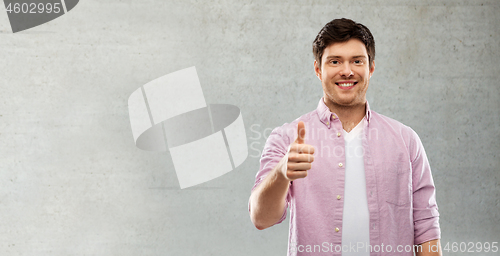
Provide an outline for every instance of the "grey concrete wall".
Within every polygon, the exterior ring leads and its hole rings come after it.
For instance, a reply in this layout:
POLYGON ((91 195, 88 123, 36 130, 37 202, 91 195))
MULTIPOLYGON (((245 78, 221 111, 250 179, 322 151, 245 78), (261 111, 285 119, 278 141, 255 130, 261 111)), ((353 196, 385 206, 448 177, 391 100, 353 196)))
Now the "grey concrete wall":
POLYGON ((367 96, 373 109, 411 126, 421 136, 433 170, 441 219, 443 245, 454 242, 500 242, 500 120, 500 46, 500 2, 495 0, 457 1, 448 0, 422 1, 369 0, 359 1, 242 1, 106 1, 84 0, 67 14, 46 24, 15 34, 11 32, 6 13, 0 12, 0 191, 0 255, 285 255, 287 245, 288 221, 263 231, 254 228, 248 216, 247 201, 259 164, 257 155, 262 148, 269 130, 314 109, 321 95, 321 85, 313 73, 311 43, 322 26, 333 18, 348 17, 367 25, 374 35, 377 47, 376 68, 367 96), (221 177, 192 188, 180 190, 169 153, 142 151, 134 146, 127 108, 127 96, 142 85, 158 77, 191 66, 196 66, 207 102, 233 104, 241 108, 247 132, 250 156, 240 167, 221 177))

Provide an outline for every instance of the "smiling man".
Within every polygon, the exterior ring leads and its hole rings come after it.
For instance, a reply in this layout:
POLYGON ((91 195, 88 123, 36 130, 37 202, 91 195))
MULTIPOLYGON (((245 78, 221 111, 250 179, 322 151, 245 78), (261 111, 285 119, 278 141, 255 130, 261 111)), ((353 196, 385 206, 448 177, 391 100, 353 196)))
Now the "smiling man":
POLYGON ((296 120, 273 130, 266 143, 261 159, 261 163, 249 201, 249 209, 252 222, 260 230, 282 222, 286 216, 286 209, 290 207, 290 225, 288 255, 414 255, 441 255, 439 217, 431 171, 423 146, 417 134, 410 128, 397 121, 370 110, 366 97, 370 79, 375 69, 375 43, 371 32, 363 25, 348 19, 336 19, 325 25, 314 40, 313 47, 315 73, 321 82, 324 94, 315 110, 300 117, 296 120))

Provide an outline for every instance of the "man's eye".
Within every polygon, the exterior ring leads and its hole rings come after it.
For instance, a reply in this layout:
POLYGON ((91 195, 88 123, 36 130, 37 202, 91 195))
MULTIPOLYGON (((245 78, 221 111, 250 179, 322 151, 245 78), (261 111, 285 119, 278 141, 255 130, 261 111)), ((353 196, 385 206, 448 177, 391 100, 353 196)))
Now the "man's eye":
POLYGON ((363 64, 363 61, 361 60, 355 60, 354 63, 357 64, 363 64))
POLYGON ((339 61, 335 60, 332 60, 331 63, 335 65, 339 64, 339 61))

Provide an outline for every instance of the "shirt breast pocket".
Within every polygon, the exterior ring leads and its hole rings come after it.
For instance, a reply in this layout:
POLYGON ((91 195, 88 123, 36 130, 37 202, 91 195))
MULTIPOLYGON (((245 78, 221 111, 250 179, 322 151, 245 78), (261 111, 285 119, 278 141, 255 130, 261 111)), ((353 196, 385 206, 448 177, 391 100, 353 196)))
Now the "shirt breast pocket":
POLYGON ((403 206, 409 204, 411 199, 412 182, 411 177, 411 167, 409 162, 386 162, 382 164, 381 169, 383 170, 382 175, 382 182, 381 182, 383 194, 386 202, 399 206, 403 206))

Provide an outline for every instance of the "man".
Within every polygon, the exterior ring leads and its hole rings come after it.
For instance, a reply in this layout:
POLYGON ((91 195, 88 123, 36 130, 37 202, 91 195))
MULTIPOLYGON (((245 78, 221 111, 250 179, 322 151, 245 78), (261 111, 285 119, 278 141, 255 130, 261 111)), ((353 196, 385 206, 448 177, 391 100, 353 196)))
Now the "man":
POLYGON ((412 129, 394 120, 370 110, 366 97, 369 81, 375 69, 375 44, 371 32, 363 25, 347 19, 335 19, 324 26, 313 43, 314 63, 315 72, 321 83, 324 92, 317 109, 300 117, 293 122, 274 129, 267 141, 261 159, 261 164, 249 202, 250 219, 258 229, 264 229, 283 221, 286 216, 286 209, 290 206, 290 226, 288 255, 413 255, 414 250, 417 256, 441 255, 439 219, 435 197, 435 189, 427 157, 419 137, 412 129))

